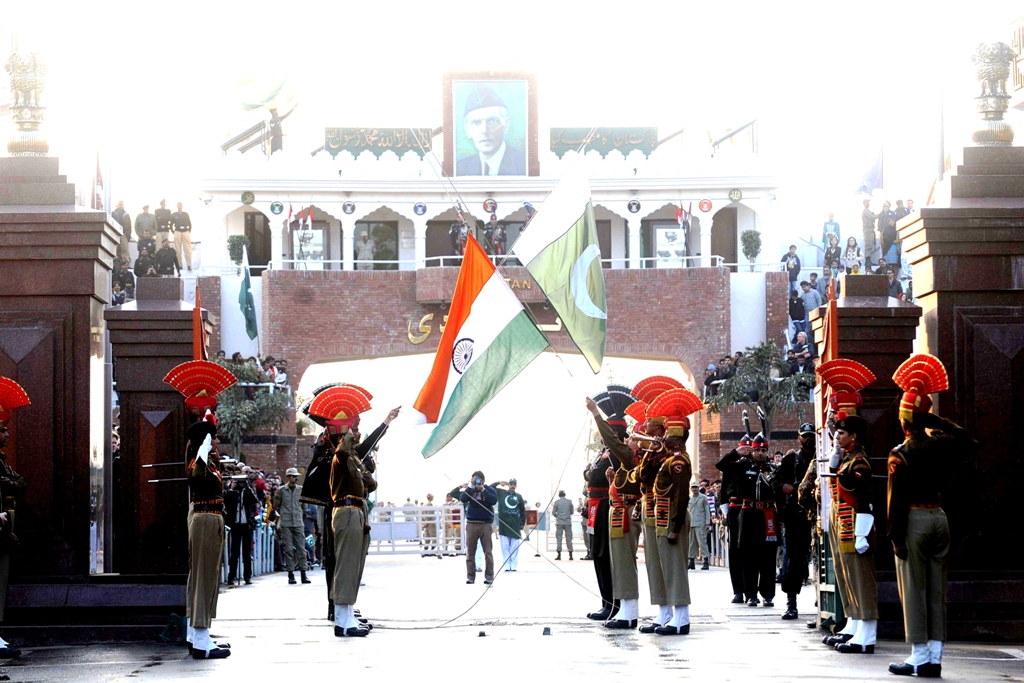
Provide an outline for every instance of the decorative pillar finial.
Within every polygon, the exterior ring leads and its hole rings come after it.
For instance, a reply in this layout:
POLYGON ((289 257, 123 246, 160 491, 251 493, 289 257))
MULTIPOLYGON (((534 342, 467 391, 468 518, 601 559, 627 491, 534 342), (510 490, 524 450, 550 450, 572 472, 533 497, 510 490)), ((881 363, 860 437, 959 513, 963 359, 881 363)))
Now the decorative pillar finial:
POLYGON ((1010 74, 1010 63, 1016 57, 1014 52, 1006 43, 980 43, 972 57, 975 66, 976 76, 981 86, 981 94, 976 98, 978 111, 982 116, 982 125, 971 136, 977 146, 1011 146, 1014 138, 1013 127, 1002 118, 1008 107, 1009 97, 1006 92, 1006 82, 1010 74))
POLYGON ((5 68, 10 77, 12 96, 11 110, 16 128, 8 142, 8 153, 12 156, 47 156, 49 149, 48 142, 39 129, 43 119, 44 108, 41 104, 41 94, 44 88, 47 66, 36 53, 25 54, 14 51, 5 64, 5 68))

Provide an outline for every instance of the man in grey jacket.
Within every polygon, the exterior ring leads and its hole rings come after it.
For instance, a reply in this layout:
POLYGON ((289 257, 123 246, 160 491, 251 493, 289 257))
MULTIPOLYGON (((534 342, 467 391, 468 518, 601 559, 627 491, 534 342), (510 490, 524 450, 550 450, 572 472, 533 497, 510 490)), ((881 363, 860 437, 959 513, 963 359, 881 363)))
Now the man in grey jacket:
POLYGON ((709 551, 707 537, 707 532, 711 526, 710 512, 707 497, 700 493, 700 488, 697 482, 693 481, 690 487, 691 496, 688 505, 690 521, 689 560, 688 569, 695 569, 695 559, 697 555, 697 548, 699 544, 703 563, 702 570, 709 570, 709 551))
POLYGON ((572 534, 572 516, 574 511, 574 507, 571 501, 566 498, 565 490, 560 490, 558 494, 558 498, 553 505, 552 512, 555 522, 557 551, 556 560, 561 560, 562 544, 563 535, 566 542, 570 562, 573 559, 572 534))
POLYGON ((311 583, 306 574, 308 567, 305 539, 303 515, 303 505, 300 499, 302 488, 298 483, 299 471, 293 467, 286 471, 286 485, 279 488, 274 498, 274 509, 279 513, 277 532, 288 573, 288 584, 296 584, 294 571, 299 568, 302 584, 311 583))

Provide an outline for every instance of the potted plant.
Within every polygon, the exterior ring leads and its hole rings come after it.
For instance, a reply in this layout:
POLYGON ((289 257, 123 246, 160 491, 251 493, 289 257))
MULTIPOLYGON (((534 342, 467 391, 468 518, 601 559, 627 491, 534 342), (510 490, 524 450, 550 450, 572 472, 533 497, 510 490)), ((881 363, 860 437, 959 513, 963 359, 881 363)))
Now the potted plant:
POLYGON ((243 253, 243 246, 247 247, 249 243, 248 237, 244 235, 230 235, 227 242, 229 258, 237 265, 241 264, 243 253))
POLYGON ((762 245, 760 232, 754 229, 750 229, 742 232, 740 236, 743 254, 750 262, 750 271, 754 272, 754 264, 761 251, 762 245))

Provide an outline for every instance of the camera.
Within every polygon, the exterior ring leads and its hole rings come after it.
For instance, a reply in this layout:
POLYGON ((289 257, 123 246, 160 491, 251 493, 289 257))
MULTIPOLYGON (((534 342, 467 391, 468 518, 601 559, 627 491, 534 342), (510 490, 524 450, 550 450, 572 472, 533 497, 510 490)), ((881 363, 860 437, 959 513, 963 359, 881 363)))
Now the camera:
POLYGON ((473 481, 474 485, 482 485, 484 482, 482 478, 476 477, 473 481))

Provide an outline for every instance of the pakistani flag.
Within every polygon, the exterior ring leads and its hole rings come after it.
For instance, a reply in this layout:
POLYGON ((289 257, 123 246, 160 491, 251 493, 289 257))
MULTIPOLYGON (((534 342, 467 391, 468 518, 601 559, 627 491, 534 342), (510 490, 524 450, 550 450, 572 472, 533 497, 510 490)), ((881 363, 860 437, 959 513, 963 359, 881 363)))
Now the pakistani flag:
POLYGON ((583 354, 595 374, 600 371, 604 354, 607 314, 606 294, 589 181, 582 173, 582 165, 578 163, 568 169, 515 244, 514 252, 536 281, 558 314, 573 341, 583 354))
POLYGON ((243 280, 239 295, 238 302, 246 323, 246 331, 250 339, 254 339, 258 336, 257 317, 253 295, 252 293, 249 268, 249 264, 246 247, 243 243, 243 252, 241 265, 243 273, 243 280))

